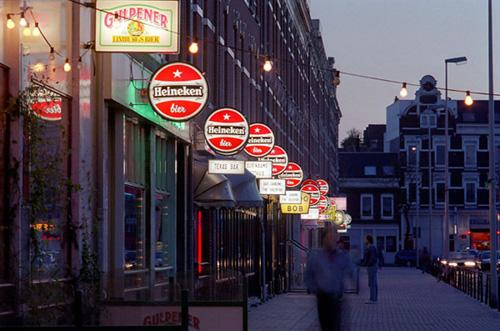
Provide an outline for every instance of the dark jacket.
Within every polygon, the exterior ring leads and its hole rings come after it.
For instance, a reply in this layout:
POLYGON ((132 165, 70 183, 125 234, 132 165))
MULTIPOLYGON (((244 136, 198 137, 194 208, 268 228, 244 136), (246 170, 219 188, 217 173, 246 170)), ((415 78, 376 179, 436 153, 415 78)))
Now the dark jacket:
POLYGON ((362 260, 362 265, 367 267, 376 266, 378 261, 377 253, 377 249, 372 245, 365 250, 364 255, 363 262, 362 260))

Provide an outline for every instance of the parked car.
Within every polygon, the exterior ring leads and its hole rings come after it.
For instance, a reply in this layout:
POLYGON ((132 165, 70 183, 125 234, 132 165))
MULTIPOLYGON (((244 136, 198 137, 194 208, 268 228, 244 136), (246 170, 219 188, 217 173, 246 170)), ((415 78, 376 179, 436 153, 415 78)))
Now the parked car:
POLYGON ((440 261, 441 264, 446 265, 451 268, 460 267, 475 268, 476 266, 476 260, 475 255, 469 252, 451 252, 448 256, 447 258, 441 258, 440 261))
POLYGON ((395 258, 395 264, 401 266, 406 266, 410 265, 411 266, 416 266, 417 256, 416 250, 401 250, 396 253, 395 258))
MULTIPOLYGON (((481 270, 482 271, 488 271, 490 270, 491 262, 490 258, 491 256, 491 252, 489 251, 482 251, 478 256, 476 260, 477 268, 481 270)), ((497 269, 499 269, 500 267, 500 251, 497 251, 497 269)))

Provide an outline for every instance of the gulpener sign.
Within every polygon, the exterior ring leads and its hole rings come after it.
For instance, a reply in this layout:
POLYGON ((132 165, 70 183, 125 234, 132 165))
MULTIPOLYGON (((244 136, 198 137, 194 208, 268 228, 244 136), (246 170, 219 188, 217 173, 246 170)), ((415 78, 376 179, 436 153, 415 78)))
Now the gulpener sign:
POLYGON ((205 123, 204 131, 206 140, 210 147, 217 153, 223 155, 233 155, 239 153, 246 143, 249 135, 249 127, 246 119, 238 110, 231 108, 221 108, 210 114, 205 123))
POLYGON ((158 114, 167 119, 173 121, 186 121, 197 115, 204 107, 208 99, 208 85, 202 73, 195 67, 189 64, 181 62, 175 62, 167 64, 156 71, 151 78, 149 86, 149 98, 152 106, 158 114))

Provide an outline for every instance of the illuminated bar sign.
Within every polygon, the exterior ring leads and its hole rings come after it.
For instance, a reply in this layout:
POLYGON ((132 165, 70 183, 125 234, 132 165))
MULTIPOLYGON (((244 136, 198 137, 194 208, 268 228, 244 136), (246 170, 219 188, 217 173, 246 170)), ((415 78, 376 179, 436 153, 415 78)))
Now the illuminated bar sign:
POLYGON ((205 123, 204 132, 207 143, 216 153, 223 155, 233 155, 239 153, 246 143, 249 135, 249 127, 246 118, 238 110, 231 108, 220 108, 209 115, 205 123))
POLYGON ((275 139, 274 135, 272 131, 267 125, 260 123, 254 123, 250 125, 250 133, 248 141, 245 147, 245 152, 249 155, 255 157, 262 157, 270 153, 274 145, 275 139))
POLYGON ((319 188, 315 185, 311 184, 307 184, 307 185, 302 186, 301 191, 305 193, 310 194, 311 197, 310 202, 311 205, 317 205, 320 200, 320 193, 319 188))
POLYGON ((280 195, 285 194, 286 188, 285 184, 285 180, 277 179, 262 179, 260 180, 259 181, 259 186, 260 194, 267 195, 280 195))
POLYGON ((324 196, 328 194, 329 190, 329 185, 327 181, 322 179, 319 179, 316 181, 318 188, 319 186, 320 194, 324 196))
POLYGON ((285 203, 281 204, 281 213, 284 214, 306 214, 309 212, 310 208, 309 201, 310 203, 310 197, 308 194, 301 192, 301 202, 298 204, 287 204, 285 203))
POLYGON ((209 174, 245 174, 245 165, 244 161, 232 160, 209 160, 208 163, 209 164, 208 171, 209 174))
POLYGON ((301 217, 302 220, 318 220, 319 218, 319 210, 320 209, 311 207, 310 209, 309 207, 309 212, 306 214, 302 214, 301 217))
POLYGON ((272 178, 272 162, 266 161, 246 161, 245 164, 246 169, 254 175, 257 179, 272 178))
POLYGON ((152 76, 148 87, 149 93, 149 99, 152 107, 159 115, 168 120, 181 122, 186 121, 197 115, 204 107, 208 98, 208 84, 203 74, 195 67, 189 64, 181 62, 173 62, 160 67, 152 76))
POLYGON ((134 52, 167 53, 171 54, 179 53, 179 1, 175 0, 96 0, 96 42, 95 47, 97 52, 134 52))
POLYGON ((287 180, 286 181, 286 187, 288 188, 292 188, 297 186, 302 182, 303 178, 303 173, 302 169, 298 164, 293 162, 289 162, 287 167, 285 171, 278 176, 278 178, 287 180))
POLYGON ((272 149, 268 155, 259 159, 261 161, 271 161, 273 165, 272 166, 272 176, 276 176, 282 173, 286 168, 288 164, 288 156, 286 151, 281 147, 277 145, 275 145, 272 149))
POLYGON ((301 202, 302 195, 300 191, 286 191, 285 195, 280 195, 280 203, 283 204, 300 204, 301 202))

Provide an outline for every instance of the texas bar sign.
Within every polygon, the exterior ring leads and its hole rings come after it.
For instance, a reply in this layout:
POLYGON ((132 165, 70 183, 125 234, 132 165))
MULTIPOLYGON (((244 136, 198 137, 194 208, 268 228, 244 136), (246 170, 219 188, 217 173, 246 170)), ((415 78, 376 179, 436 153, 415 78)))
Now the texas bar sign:
POLYGON ((195 116, 202 110, 206 103, 208 98, 208 85, 202 73, 195 67, 189 64, 181 62, 173 62, 163 66, 156 71, 151 78, 149 86, 149 96, 150 102, 155 111, 165 119, 173 121, 186 121, 195 116))
POLYGON ((240 112, 232 108, 221 108, 210 114, 205 123, 204 134, 205 132, 205 138, 210 147, 217 153, 223 155, 230 155, 237 154, 244 146, 247 141, 249 133, 247 120, 240 112))
POLYGON ((168 53, 179 53, 179 1, 175 0, 96 0, 96 52, 133 52, 168 53))
POLYGON ((250 132, 248 141, 245 147, 245 152, 249 155, 255 157, 262 157, 270 153, 274 145, 275 138, 273 133, 271 129, 266 125, 261 123, 254 123, 250 125, 250 132))
POLYGON ((281 147, 277 145, 275 145, 272 149, 268 155, 259 159, 261 161, 271 161, 272 163, 272 176, 276 176, 282 173, 286 168, 288 164, 288 156, 285 150, 281 147))
POLYGON ((291 162, 290 162, 283 173, 278 176, 278 178, 283 179, 285 179, 285 183, 287 188, 290 188, 295 187, 299 185, 303 179, 303 173, 302 169, 297 163, 291 162))

